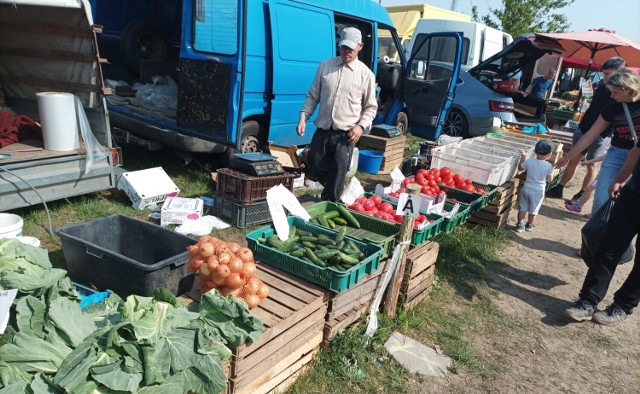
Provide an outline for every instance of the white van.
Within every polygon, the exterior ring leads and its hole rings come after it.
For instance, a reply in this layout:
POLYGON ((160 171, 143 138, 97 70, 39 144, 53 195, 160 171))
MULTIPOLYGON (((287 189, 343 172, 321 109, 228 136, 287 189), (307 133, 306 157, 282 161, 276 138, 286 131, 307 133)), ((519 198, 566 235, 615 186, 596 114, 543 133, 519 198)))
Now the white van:
MULTIPOLYGON (((513 41, 512 36, 506 33, 477 22, 442 19, 420 19, 417 24, 413 32, 412 38, 405 49, 406 54, 410 54, 416 36, 421 33, 429 33, 450 31, 464 33, 461 65, 471 67, 475 66, 501 50, 513 41)), ((451 62, 451 54, 449 54, 447 48, 436 48, 439 52, 437 56, 438 60, 445 62, 451 62)))

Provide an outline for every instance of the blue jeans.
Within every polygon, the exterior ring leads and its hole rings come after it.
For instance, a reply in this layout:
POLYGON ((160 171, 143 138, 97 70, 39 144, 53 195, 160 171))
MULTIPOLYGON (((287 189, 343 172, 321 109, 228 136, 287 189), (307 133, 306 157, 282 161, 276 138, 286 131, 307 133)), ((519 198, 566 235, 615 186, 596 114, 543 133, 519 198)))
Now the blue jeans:
POLYGON ((625 149, 613 146, 610 147, 603 161, 597 177, 596 191, 595 192, 592 209, 592 214, 596 212, 600 207, 606 203, 609 198, 608 190, 626 159, 630 149, 625 149))

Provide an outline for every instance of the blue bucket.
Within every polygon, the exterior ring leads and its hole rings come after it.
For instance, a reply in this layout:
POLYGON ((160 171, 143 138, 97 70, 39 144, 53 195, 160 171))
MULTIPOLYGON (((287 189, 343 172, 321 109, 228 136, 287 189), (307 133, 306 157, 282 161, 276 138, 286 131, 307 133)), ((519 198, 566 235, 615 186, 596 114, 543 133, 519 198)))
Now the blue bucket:
POLYGON ((378 151, 368 150, 360 150, 359 154, 358 165, 358 170, 374 175, 378 173, 380 169, 384 157, 383 153, 378 151))

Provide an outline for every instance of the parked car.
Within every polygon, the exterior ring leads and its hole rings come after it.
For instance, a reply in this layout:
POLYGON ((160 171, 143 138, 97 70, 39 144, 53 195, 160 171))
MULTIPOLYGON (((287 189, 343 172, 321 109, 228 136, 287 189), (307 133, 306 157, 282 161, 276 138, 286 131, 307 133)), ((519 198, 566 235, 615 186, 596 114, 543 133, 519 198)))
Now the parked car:
MULTIPOLYGON (((482 135, 488 132, 493 123, 493 117, 512 122, 517 120, 513 113, 514 105, 523 95, 519 92, 510 92, 500 91, 509 78, 507 76, 534 63, 546 53, 555 53, 560 54, 564 51, 557 40, 537 36, 533 34, 528 34, 517 38, 500 52, 492 56, 485 61, 472 68, 461 68, 457 81, 456 94, 446 121, 443 133, 454 136, 470 137, 482 135)), ((430 80, 445 79, 451 75, 451 67, 449 63, 441 62, 432 62, 430 66, 430 80)), ((420 36, 415 41, 419 42, 420 36)))

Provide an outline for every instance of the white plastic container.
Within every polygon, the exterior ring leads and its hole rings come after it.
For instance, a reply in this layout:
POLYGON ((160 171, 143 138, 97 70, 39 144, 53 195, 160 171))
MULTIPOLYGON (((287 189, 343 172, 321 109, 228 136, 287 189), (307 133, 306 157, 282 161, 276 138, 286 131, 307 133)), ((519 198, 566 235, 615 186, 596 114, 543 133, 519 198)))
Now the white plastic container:
POLYGON ((519 152, 500 149, 472 141, 474 139, 469 139, 460 146, 464 149, 491 155, 504 158, 510 161, 508 169, 505 173, 505 182, 510 180, 517 174, 520 155, 519 152))
POLYGON ((19 215, 8 213, 0 213, 0 238, 15 238, 22 235, 23 219, 19 215))
POLYGON ((49 92, 41 92, 36 94, 38 109, 43 135, 44 148, 48 150, 59 151, 67 151, 79 149, 79 136, 76 118, 75 104, 74 95, 69 93, 49 92))
POLYGON ((432 156, 431 167, 436 168, 449 167, 451 171, 480 184, 489 185, 500 185, 503 183, 510 166, 510 161, 506 158, 490 155, 459 148, 445 152, 435 147, 431 152, 432 156))

